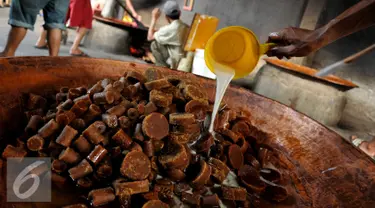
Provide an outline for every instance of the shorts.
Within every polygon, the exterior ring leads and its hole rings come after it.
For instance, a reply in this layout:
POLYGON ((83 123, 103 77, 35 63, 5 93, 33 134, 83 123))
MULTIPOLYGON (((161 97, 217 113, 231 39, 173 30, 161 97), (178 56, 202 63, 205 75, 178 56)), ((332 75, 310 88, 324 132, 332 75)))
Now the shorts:
POLYGON ((43 9, 44 19, 45 22, 44 27, 46 29, 52 29, 56 28, 65 30, 65 20, 66 14, 69 4, 69 0, 13 0, 11 6, 10 15, 8 24, 18 27, 22 27, 28 29, 33 30, 35 22, 40 10, 43 9))

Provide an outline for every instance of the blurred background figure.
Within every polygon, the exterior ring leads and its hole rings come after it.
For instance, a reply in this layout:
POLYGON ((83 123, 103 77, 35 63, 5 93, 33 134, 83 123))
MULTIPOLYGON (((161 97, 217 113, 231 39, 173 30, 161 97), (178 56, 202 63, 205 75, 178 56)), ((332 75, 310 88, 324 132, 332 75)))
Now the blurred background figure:
MULTIPOLYGON (((100 15, 106 18, 113 18, 121 20, 125 22, 132 22, 132 18, 130 16, 128 12, 124 11, 124 9, 120 6, 116 0, 106 0, 103 7, 100 15)), ((137 19, 138 21, 142 21, 142 17, 138 14, 133 4, 132 0, 121 0, 125 2, 126 7, 133 17, 137 19)))
POLYGON ((0 0, 0 8, 5 7, 9 7, 11 4, 11 0, 0 0))
POLYGON ((100 14, 103 9, 106 2, 106 0, 92 0, 91 2, 94 13, 95 14, 100 14))
MULTIPOLYGON (((138 14, 134 8, 132 1, 133 0, 125 0, 126 4, 126 6, 127 8, 134 18, 135 18, 139 21, 141 22, 142 21, 142 17, 138 14)), ((125 21, 129 21, 130 18, 130 21, 132 21, 130 16, 125 10, 123 16, 122 20, 125 21)))
POLYGON ((37 16, 41 9, 43 9, 44 16, 45 22, 44 27, 47 31, 47 34, 49 53, 50 56, 57 56, 59 52, 61 37, 61 30, 65 30, 65 24, 64 24, 66 12, 69 4, 67 0, 39 0, 31 4, 29 0, 14 0, 11 4, 10 15, 8 23, 11 25, 11 29, 9 33, 7 42, 3 52, 0 53, 0 57, 5 57, 14 56, 17 49, 19 45, 22 41, 26 34, 28 29, 33 31, 37 16), (29 5, 26 8, 25 5, 29 5))
POLYGON ((87 54, 86 54, 80 50, 79 46, 83 38, 86 34, 88 30, 92 29, 93 13, 93 9, 92 9, 90 0, 71 0, 70 3, 67 15, 66 21, 69 21, 69 27, 78 27, 76 31, 76 37, 71 48, 70 49, 70 55, 75 56, 87 56, 87 54))
POLYGON ((185 53, 183 49, 183 45, 187 35, 189 27, 184 23, 180 19, 181 11, 177 2, 173 1, 167 1, 163 7, 163 12, 165 15, 169 24, 162 27, 157 31, 155 29, 156 24, 161 15, 161 11, 157 8, 153 10, 152 14, 152 18, 149 29, 147 39, 152 42, 151 47, 152 54, 155 59, 155 65, 160 66, 168 67, 173 69, 177 69, 180 60, 184 57, 185 53))
MULTIPOLYGON (((66 22, 68 22, 69 27, 76 27, 76 36, 72 46, 70 49, 70 55, 75 56, 89 56, 83 52, 79 47, 82 40, 86 34, 88 30, 92 28, 93 15, 93 11, 90 0, 71 0, 69 6, 68 11, 66 17, 66 22)), ((46 31, 42 29, 41 36, 39 37, 35 47, 39 49, 45 49, 47 46, 46 35, 46 31)), ((66 45, 67 35, 68 37, 67 31, 63 35, 63 40, 66 45)))

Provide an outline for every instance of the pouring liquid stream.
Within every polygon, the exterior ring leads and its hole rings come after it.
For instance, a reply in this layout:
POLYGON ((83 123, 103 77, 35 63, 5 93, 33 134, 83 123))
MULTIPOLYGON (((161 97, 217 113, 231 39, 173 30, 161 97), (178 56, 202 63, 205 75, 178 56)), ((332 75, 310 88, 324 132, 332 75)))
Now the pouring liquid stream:
POLYGON ((223 64, 215 63, 214 65, 216 77, 216 90, 214 106, 211 118, 211 122, 210 124, 209 131, 213 136, 214 134, 214 125, 215 119, 219 109, 220 105, 225 93, 227 88, 228 88, 229 84, 234 77, 235 75, 235 70, 232 68, 223 64))

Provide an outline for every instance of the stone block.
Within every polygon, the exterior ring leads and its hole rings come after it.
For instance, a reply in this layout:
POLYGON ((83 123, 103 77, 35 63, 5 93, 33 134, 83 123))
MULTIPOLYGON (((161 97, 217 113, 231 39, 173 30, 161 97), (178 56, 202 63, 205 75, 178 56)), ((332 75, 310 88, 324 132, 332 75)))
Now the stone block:
POLYGON ((109 53, 125 55, 130 55, 129 47, 130 39, 129 32, 127 31, 96 20, 93 20, 93 27, 91 31, 87 35, 84 41, 84 45, 86 48, 103 51, 109 53))
POLYGON ((346 102, 345 93, 330 85, 307 78, 270 65, 266 65, 261 68, 256 77, 253 89, 255 92, 264 96, 280 102, 296 110, 305 114, 323 124, 331 126, 335 126, 340 121, 346 102))

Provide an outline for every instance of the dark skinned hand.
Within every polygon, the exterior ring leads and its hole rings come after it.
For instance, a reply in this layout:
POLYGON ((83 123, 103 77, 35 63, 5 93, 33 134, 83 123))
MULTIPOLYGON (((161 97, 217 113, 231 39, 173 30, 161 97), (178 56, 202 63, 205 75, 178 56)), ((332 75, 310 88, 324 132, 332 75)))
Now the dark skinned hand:
POLYGON ((267 42, 271 43, 275 43, 278 45, 267 52, 267 56, 275 56, 281 59, 284 57, 288 58, 293 57, 301 57, 306 56, 317 49, 317 41, 319 37, 317 31, 314 31, 300 28, 290 27, 282 30, 278 32, 274 32, 270 34, 267 42))

